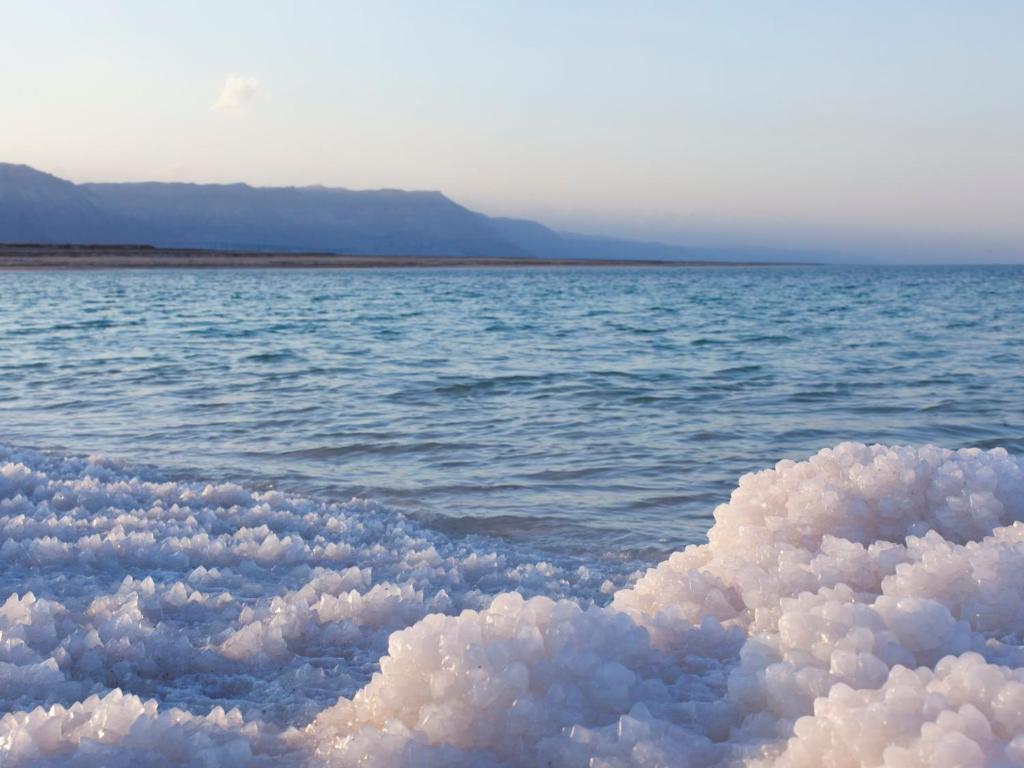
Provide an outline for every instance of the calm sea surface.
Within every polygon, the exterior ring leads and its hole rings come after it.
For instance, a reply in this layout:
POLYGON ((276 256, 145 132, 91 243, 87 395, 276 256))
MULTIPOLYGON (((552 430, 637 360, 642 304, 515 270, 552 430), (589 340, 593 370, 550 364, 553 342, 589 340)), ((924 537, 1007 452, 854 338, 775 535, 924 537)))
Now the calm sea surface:
POLYGON ((0 440, 20 445, 110 455, 159 468, 170 476, 237 481, 337 499, 363 495, 390 504, 456 534, 492 534, 558 550, 652 558, 704 537, 715 505, 726 500, 740 474, 847 440, 1006 448, 1024 454, 1024 268, 806 268, 749 269, 450 269, 339 271, 192 271, 0 273, 0 440))

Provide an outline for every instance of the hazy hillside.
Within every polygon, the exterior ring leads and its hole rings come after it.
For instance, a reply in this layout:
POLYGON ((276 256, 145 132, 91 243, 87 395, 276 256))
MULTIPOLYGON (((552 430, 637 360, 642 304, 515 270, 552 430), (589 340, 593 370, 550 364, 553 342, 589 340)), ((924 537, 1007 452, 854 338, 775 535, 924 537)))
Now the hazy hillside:
POLYGON ((501 236, 488 219, 462 207, 437 192, 409 192, 398 190, 356 191, 318 187, 294 188, 255 188, 244 184, 212 185, 149 183, 76 185, 25 166, 0 164, 0 242, 135 243, 171 247, 239 248, 270 250, 313 250, 373 254, 499 256, 529 256, 526 251, 501 236))
POLYGON ((91 242, 108 239, 115 229, 108 217, 94 205, 88 194, 72 183, 38 171, 24 165, 0 164, 0 242, 91 242))
POLYGON ((357 191, 320 187, 257 188, 245 184, 209 185, 178 183, 114 183, 77 185, 26 166, 0 163, 0 243, 144 244, 157 246, 286 251, 315 251, 379 255, 511 257, 744 261, 799 260, 802 254, 744 248, 699 248, 560 233, 534 221, 489 217, 469 210, 437 192, 390 190, 357 191))
POLYGON ((490 223, 437 192, 409 192, 397 190, 355 191, 317 187, 293 188, 255 188, 247 185, 141 184, 88 184, 80 186, 100 209, 117 214, 132 223, 132 239, 165 246, 199 246, 219 248, 256 248, 280 250, 322 250, 378 254, 523 256, 527 253, 500 236, 490 223))

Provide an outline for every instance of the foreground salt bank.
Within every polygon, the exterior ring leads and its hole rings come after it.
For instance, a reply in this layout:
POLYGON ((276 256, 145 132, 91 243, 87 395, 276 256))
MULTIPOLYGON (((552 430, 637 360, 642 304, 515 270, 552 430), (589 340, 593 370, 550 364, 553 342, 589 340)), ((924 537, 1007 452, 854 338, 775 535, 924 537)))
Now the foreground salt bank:
POLYGON ((331 505, 240 488, 167 482, 98 457, 86 461, 0 448, 0 589, 9 596, 0 613, 0 765, 132 765, 705 766, 1024 765, 1024 581, 1024 465, 1006 452, 845 445, 742 478, 729 503, 718 508, 708 544, 681 551, 622 589, 593 567, 523 560, 501 547, 452 541, 373 504, 331 505))

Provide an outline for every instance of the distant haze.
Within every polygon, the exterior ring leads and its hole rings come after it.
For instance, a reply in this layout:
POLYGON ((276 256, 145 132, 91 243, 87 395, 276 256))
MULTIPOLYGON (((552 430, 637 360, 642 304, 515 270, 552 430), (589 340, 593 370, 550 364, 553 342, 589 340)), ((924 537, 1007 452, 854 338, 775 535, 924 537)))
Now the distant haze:
POLYGON ((683 244, 825 249, 893 261, 1024 261, 1024 100, 1018 96, 1024 64, 1024 2, 974 2, 757 3, 461 3, 77 2, 0 4, 0 161, 28 164, 76 182, 177 181, 439 190, 475 211, 539 221, 554 229, 683 244))

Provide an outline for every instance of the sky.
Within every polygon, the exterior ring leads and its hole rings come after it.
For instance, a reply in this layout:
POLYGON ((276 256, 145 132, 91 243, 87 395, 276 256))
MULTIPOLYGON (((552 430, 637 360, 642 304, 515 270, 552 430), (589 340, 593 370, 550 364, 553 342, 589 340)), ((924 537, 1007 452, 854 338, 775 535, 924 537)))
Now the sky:
POLYGON ((153 180, 440 190, 464 205, 489 214, 534 218, 558 229, 693 244, 745 243, 899 254, 914 258, 1024 261, 1024 2, 922 0, 669 2, 385 2, 152 2, 0 1, 0 161, 25 163, 77 182, 153 180))

